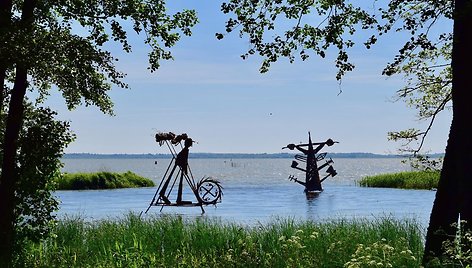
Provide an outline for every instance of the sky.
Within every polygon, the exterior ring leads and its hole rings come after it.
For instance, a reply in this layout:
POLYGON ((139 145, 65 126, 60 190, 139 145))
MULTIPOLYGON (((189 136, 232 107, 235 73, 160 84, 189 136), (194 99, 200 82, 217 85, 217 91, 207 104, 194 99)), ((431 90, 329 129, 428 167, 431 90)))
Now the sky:
MULTIPOLYGON (((413 128, 426 127, 427 123, 418 121, 414 109, 408 108, 404 102, 394 102, 395 92, 405 84, 401 77, 386 77, 381 75, 382 68, 392 59, 405 40, 402 36, 387 36, 370 50, 359 47, 350 51, 350 56, 356 67, 354 71, 347 74, 340 82, 335 79, 336 71, 331 53, 325 60, 312 55, 307 61, 296 60, 294 64, 282 59, 273 65, 268 73, 260 74, 259 69, 262 59, 256 56, 243 61, 240 56, 249 48, 248 40, 239 38, 237 33, 228 34, 222 41, 215 38, 215 32, 224 32, 224 24, 227 17, 219 11, 219 1, 172 1, 172 9, 187 8, 197 10, 200 22, 193 30, 192 36, 183 38, 172 50, 174 61, 162 62, 159 70, 151 74, 148 69, 147 48, 132 36, 133 52, 127 56, 116 47, 111 50, 120 60, 117 64, 118 69, 127 74, 125 80, 131 89, 114 88, 109 94, 114 102, 115 117, 103 114, 95 107, 79 107, 72 111, 68 111, 61 96, 54 91, 45 103, 58 111, 60 119, 69 121, 77 139, 66 149, 66 153, 126 154, 168 153, 166 147, 159 147, 154 138, 157 132, 187 133, 196 142, 190 152, 223 153, 275 153, 286 152, 282 147, 290 143, 307 143, 309 131, 314 141, 324 141, 329 138, 340 142, 326 149, 327 152, 366 152, 382 154, 396 154, 401 144, 387 140, 387 132, 413 128)), ((452 113, 444 112, 437 120, 423 148, 426 152, 443 153, 445 149, 452 113)))

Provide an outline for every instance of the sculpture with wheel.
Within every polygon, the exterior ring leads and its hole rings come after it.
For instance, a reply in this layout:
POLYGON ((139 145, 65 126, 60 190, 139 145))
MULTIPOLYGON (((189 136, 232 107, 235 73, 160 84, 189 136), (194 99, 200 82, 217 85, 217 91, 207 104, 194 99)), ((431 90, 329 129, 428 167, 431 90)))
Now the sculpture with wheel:
POLYGON ((169 132, 167 133, 157 133, 155 137, 160 146, 166 145, 171 153, 172 158, 162 178, 154 196, 146 212, 153 206, 161 206, 161 212, 164 206, 180 206, 184 207, 199 206, 204 214, 204 212, 203 205, 215 205, 221 201, 222 197, 222 187, 219 181, 210 177, 205 177, 196 183, 188 163, 189 149, 193 145, 194 141, 184 133, 179 135, 169 132), (184 200, 184 187, 189 186, 193 200, 184 200), (180 146, 181 150, 178 154, 175 148, 180 146), (175 196, 175 202, 171 201, 175 196), (177 190, 174 189, 177 183, 177 190), (182 147, 182 141, 184 145, 182 147))

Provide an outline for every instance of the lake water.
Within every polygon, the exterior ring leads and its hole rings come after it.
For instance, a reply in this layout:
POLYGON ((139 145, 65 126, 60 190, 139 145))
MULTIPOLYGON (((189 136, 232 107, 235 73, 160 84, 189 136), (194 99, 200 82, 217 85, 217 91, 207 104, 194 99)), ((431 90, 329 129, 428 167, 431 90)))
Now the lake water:
MULTIPOLYGON (((375 218, 388 216, 398 218, 416 219, 422 226, 427 226, 434 198, 436 192, 427 190, 407 190, 358 187, 355 182, 364 176, 409 170, 409 166, 401 163, 400 159, 393 158, 355 159, 344 158, 334 159, 334 166, 338 175, 323 182, 324 191, 314 199, 308 201, 303 191, 304 187, 287 179, 290 174, 302 179, 305 175, 289 167, 292 159, 188 159, 191 170, 196 180, 206 176, 210 176, 220 180, 224 189, 223 201, 216 206, 204 206, 206 213, 202 215, 199 207, 164 207, 161 212, 159 207, 152 206, 145 215, 157 215, 178 214, 187 217, 201 217, 216 218, 221 221, 249 225, 270 222, 279 218, 320 221, 342 218, 375 218)), ((118 218, 130 212, 139 214, 147 209, 156 191, 155 187, 149 188, 82 191, 57 191, 56 194, 61 202, 58 217, 77 215, 89 220, 109 218, 118 218)), ((101 171, 124 172, 129 170, 153 180, 158 185, 171 159, 64 159, 64 172, 92 172, 101 171)))

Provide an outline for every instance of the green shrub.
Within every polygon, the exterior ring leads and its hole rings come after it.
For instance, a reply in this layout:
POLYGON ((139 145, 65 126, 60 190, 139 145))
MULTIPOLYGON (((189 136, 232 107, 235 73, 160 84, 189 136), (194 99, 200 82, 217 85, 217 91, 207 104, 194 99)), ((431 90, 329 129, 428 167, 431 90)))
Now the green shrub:
POLYGON ((452 224, 451 228, 452 227, 456 229, 456 235, 453 239, 444 241, 442 246, 443 246, 444 255, 439 257, 434 258, 427 263, 426 267, 464 267, 468 268, 472 267, 472 231, 468 227, 467 221, 460 221, 460 224, 452 224))
POLYGON ((123 173, 102 172, 92 173, 64 173, 58 180, 58 190, 78 190, 101 189, 131 188, 140 187, 150 187, 154 186, 153 181, 138 175, 130 171, 123 173))
POLYGON ((440 171, 411 171, 409 172, 403 172, 387 174, 383 174, 372 176, 367 176, 361 179, 358 183, 360 186, 369 187, 395 188, 410 189, 432 189, 437 188, 438 183, 440 175, 440 171))

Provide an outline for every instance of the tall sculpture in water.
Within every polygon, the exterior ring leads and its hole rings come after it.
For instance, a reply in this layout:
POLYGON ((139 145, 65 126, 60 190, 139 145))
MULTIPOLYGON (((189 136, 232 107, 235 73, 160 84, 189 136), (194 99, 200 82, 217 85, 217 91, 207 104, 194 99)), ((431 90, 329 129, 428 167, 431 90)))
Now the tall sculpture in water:
POLYGON ((203 205, 215 204, 221 202, 222 194, 222 188, 219 181, 208 177, 203 177, 200 181, 196 182, 188 164, 189 150, 194 141, 184 133, 179 135, 170 132, 166 133, 157 133, 155 137, 160 146, 165 144, 168 148, 172 156, 171 160, 151 202, 146 212, 146 214, 151 206, 161 206, 161 211, 164 206, 199 206, 204 214, 203 205), (195 200, 193 201, 183 200, 184 189, 184 185, 188 185, 195 200), (176 147, 180 146, 181 151, 177 154, 176 147), (177 182, 177 193, 173 190, 177 182), (175 202, 170 201, 175 197, 175 202), (182 147, 182 140, 184 144, 182 147))
POLYGON ((338 142, 329 139, 324 142, 318 142, 314 143, 312 142, 310 132, 309 134, 309 142, 306 144, 289 144, 285 147, 281 148, 283 149, 287 148, 291 150, 297 149, 299 151, 303 153, 303 155, 299 154, 294 155, 296 160, 307 163, 305 169, 298 167, 299 163, 294 160, 292 163, 291 167, 305 172, 305 181, 301 181, 292 175, 289 176, 289 179, 305 186, 305 192, 308 196, 315 195, 323 190, 321 183, 330 176, 334 177, 337 173, 331 164, 335 162, 331 159, 328 160, 318 167, 318 162, 324 160, 327 153, 317 153, 326 145, 331 146, 338 142), (326 167, 328 167, 326 170, 327 174, 322 178, 319 176, 319 171, 326 167))

